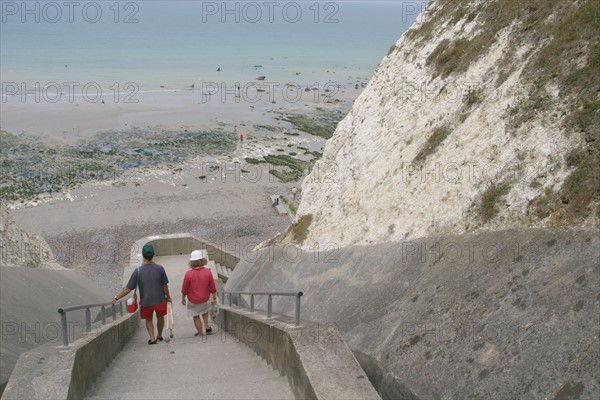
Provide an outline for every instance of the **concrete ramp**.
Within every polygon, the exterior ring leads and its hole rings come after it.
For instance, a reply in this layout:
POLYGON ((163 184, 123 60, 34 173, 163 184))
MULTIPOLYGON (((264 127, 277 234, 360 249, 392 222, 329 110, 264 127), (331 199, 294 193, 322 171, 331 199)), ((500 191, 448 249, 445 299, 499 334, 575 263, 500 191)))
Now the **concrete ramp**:
POLYGON ((147 345, 148 335, 142 323, 137 333, 88 392, 86 398, 91 399, 146 399, 150 398, 173 399, 292 399, 293 395, 286 378, 270 367, 248 347, 230 335, 220 332, 210 336, 194 337, 195 329, 191 317, 187 317, 186 307, 181 304, 181 286, 187 267, 187 255, 158 257, 154 261, 164 266, 169 279, 174 312, 174 337, 169 343, 164 342, 153 345, 147 345))

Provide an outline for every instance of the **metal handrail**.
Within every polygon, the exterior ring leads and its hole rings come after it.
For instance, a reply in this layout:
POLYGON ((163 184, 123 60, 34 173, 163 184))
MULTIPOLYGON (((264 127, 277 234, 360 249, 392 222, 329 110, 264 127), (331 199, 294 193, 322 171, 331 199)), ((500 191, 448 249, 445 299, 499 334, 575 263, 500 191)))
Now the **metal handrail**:
POLYGON ((303 291, 297 292, 251 292, 225 291, 220 293, 221 295, 221 303, 225 305, 225 295, 229 293, 229 298, 228 305, 232 307, 232 300, 231 295, 237 295, 238 305, 240 305, 239 299, 241 295, 250 295, 250 311, 254 313, 254 296, 260 295, 264 295, 268 296, 267 309, 267 317, 272 319, 272 296, 288 296, 296 298, 295 323, 298 327, 300 324, 300 316, 301 298, 303 295, 303 291))
POLYGON ((124 298, 113 303, 98 303, 88 304, 66 307, 62 307, 58 309, 58 313, 60 314, 62 331, 63 343, 64 347, 69 345, 67 318, 67 313, 73 311, 85 309, 85 322, 86 332, 90 332, 92 324, 91 319, 91 313, 90 309, 93 307, 101 307, 102 325, 106 324, 106 307, 111 305, 111 312, 113 321, 116 321, 117 317, 116 305, 119 304, 119 312, 122 317, 124 315, 123 304, 127 299, 124 298))

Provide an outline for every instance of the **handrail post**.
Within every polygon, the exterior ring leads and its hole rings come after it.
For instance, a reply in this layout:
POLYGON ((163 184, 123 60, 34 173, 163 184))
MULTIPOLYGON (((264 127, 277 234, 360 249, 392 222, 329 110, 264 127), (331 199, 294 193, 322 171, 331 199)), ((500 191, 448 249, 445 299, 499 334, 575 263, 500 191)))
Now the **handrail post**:
MULTIPOLYGON (((67 325, 66 312, 62 310, 61 315, 62 334, 63 336, 63 344, 64 346, 68 346, 68 329, 67 325)), ((59 312, 61 311, 60 309, 59 312)))
POLYGON ((269 294, 268 297, 268 302, 267 317, 270 318, 272 317, 272 294, 269 294))
POLYGON ((250 311, 253 312, 254 312, 254 294, 251 294, 250 297, 250 311))
POLYGON ((300 314, 301 298, 301 294, 299 293, 296 297, 296 302, 295 319, 295 323, 298 327, 300 324, 300 314))
POLYGON ((105 308, 104 304, 102 307, 101 305, 102 321, 102 325, 106 324, 105 308))
POLYGON ((123 302, 121 301, 119 304, 120 311, 120 315, 123 316, 124 314, 123 306, 123 302))
POLYGON ((237 307, 241 308, 241 295, 239 292, 237 295, 237 307))
POLYGON ((117 317, 116 319, 116 310, 114 302, 113 304, 112 302, 111 307, 113 321, 116 321, 117 317))
POLYGON ((231 300, 232 295, 233 294, 229 293, 228 300, 228 304, 231 308, 232 304, 232 298, 231 300))
POLYGON ((88 306, 85 310, 85 318, 86 328, 86 332, 90 332, 91 330, 91 312, 89 307, 88 306))

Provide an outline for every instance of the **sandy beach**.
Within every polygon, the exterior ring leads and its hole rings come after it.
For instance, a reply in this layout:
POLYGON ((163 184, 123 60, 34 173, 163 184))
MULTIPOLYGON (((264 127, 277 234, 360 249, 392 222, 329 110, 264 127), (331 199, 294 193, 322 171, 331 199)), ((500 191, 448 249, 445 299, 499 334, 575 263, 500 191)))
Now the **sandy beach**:
POLYGON ((243 129, 243 124, 269 124, 273 122, 269 112, 279 109, 307 110, 350 102, 354 100, 362 90, 366 80, 365 78, 348 77, 341 82, 332 81, 319 85, 298 85, 285 82, 241 82, 239 91, 235 83, 215 82, 203 83, 195 88, 179 88, 139 91, 133 87, 128 91, 115 92, 106 88, 94 89, 87 95, 82 95, 83 90, 61 85, 36 88, 33 84, 26 87, 30 92, 16 88, 11 92, 2 94, 2 110, 1 129, 14 134, 26 133, 49 143, 70 144, 89 139, 101 132, 120 130, 136 127, 170 130, 185 129, 210 129, 220 125, 238 125, 243 133, 250 133, 249 129, 243 129))
POLYGON ((248 94, 237 99, 232 94, 221 98, 218 93, 208 96, 200 90, 176 90, 136 93, 137 104, 110 101, 91 103, 82 98, 64 96, 56 103, 11 97, 3 104, 2 130, 48 147, 59 152, 77 146, 86 146, 105 137, 109 142, 122 137, 135 137, 138 128, 163 133, 178 132, 183 135, 190 132, 218 129, 235 138, 228 151, 201 154, 185 153, 185 157, 160 163, 161 154, 157 154, 158 163, 128 169, 115 179, 89 180, 57 193, 42 193, 34 199, 7 202, 13 219, 26 230, 43 235, 50 244, 58 261, 65 266, 81 271, 105 288, 114 291, 120 289, 122 269, 126 264, 130 245, 141 237, 155 234, 192 233, 241 256, 263 241, 286 229, 292 220, 289 216, 279 215, 272 206, 269 195, 280 194, 291 197, 290 191, 293 185, 301 186, 302 177, 283 183, 269 172, 278 167, 267 163, 248 163, 247 159, 260 159, 266 155, 292 154, 299 162, 308 162, 323 149, 325 139, 300 130, 283 117, 288 113, 308 116, 327 113, 341 120, 361 91, 353 80, 334 93, 303 89, 299 101, 291 102, 284 98, 278 88, 260 93, 262 98, 251 102, 248 94))

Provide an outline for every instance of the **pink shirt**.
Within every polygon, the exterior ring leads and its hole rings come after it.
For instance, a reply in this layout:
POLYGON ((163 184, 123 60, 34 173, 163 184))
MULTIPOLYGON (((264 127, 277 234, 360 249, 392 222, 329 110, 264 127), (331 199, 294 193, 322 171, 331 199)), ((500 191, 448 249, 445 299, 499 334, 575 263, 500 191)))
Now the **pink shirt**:
POLYGON ((216 293, 217 289, 210 269, 198 267, 199 268, 193 268, 187 271, 183 283, 181 293, 188 296, 188 298, 191 303, 198 304, 207 302, 210 298, 210 293, 216 293))

